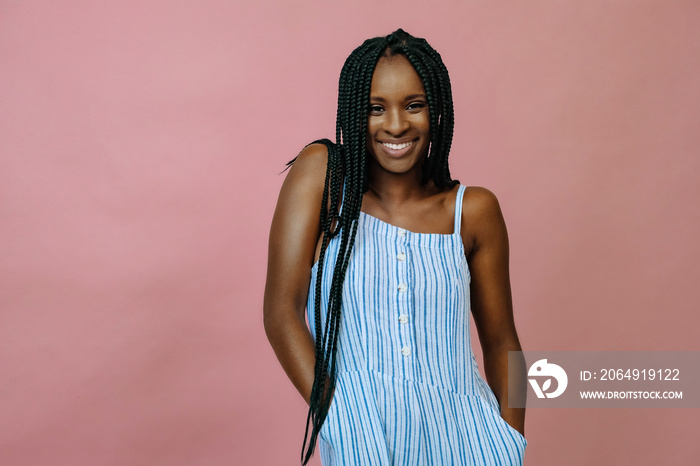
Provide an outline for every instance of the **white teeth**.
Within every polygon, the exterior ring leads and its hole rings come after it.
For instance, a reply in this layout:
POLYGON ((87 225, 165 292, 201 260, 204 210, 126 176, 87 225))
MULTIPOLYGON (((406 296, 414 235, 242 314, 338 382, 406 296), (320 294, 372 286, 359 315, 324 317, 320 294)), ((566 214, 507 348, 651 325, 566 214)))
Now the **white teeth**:
POLYGON ((412 140, 408 142, 399 144, 394 144, 385 142, 381 143, 383 144, 387 147, 393 150, 398 150, 403 149, 410 146, 412 144, 412 140))

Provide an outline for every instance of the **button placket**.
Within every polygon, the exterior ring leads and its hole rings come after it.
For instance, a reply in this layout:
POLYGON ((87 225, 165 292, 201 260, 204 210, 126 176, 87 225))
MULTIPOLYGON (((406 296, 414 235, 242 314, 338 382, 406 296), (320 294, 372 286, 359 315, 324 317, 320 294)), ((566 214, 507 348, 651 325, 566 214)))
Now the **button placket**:
POLYGON ((407 247, 407 231, 403 229, 398 229, 397 236, 398 234, 397 249, 395 252, 394 259, 396 266, 398 282, 397 289, 399 296, 398 302, 399 304, 397 315, 400 339, 399 344, 399 351, 403 355, 405 360, 412 354, 410 326, 405 325, 409 322, 410 305, 412 301, 409 291, 410 287, 410 283, 408 273, 408 257, 406 253, 407 247))

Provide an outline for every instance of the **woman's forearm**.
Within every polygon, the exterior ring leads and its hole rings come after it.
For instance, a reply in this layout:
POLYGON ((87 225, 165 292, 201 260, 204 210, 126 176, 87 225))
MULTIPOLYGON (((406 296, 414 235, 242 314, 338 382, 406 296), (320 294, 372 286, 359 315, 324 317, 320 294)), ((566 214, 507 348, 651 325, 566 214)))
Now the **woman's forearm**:
POLYGON ((314 378, 315 348, 313 339, 304 320, 297 317, 295 312, 276 312, 266 308, 264 322, 265 330, 269 341, 281 365, 296 388, 308 405, 314 378))
POLYGON ((525 363, 522 355, 518 358, 510 358, 514 366, 510 368, 510 378, 509 374, 509 351, 521 351, 520 345, 516 340, 508 343, 504 343, 495 348, 484 351, 484 362, 486 378, 500 405, 501 417, 524 436, 525 403, 526 389, 526 372, 525 363), (509 406, 509 395, 511 400, 516 400, 518 408, 509 406))

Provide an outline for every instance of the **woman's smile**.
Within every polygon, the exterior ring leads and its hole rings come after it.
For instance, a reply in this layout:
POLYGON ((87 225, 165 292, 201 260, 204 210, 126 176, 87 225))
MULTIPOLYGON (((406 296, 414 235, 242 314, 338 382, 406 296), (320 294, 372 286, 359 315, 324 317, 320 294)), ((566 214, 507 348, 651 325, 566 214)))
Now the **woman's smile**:
POLYGON ((381 144, 383 149, 389 156, 398 158, 403 156, 410 151, 414 141, 409 141, 400 143, 396 143, 386 142, 382 141, 381 144))

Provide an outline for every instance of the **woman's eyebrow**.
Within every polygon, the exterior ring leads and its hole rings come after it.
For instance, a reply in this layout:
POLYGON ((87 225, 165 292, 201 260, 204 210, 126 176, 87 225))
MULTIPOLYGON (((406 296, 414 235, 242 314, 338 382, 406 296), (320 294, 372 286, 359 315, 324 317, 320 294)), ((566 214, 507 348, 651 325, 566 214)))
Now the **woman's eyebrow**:
MULTIPOLYGON (((412 94, 405 97, 404 100, 409 101, 407 100, 420 99, 427 99, 425 94, 419 93, 421 94, 412 94)), ((387 100, 382 97, 378 96, 370 96, 370 100, 372 101, 383 102, 387 102, 385 101, 387 100)))

